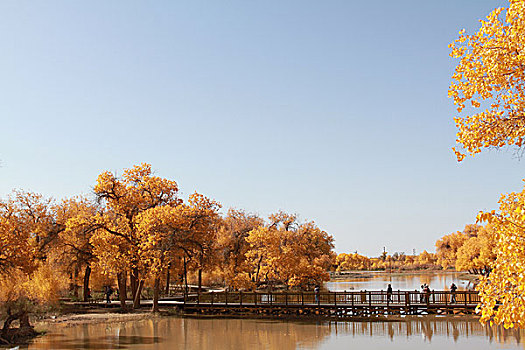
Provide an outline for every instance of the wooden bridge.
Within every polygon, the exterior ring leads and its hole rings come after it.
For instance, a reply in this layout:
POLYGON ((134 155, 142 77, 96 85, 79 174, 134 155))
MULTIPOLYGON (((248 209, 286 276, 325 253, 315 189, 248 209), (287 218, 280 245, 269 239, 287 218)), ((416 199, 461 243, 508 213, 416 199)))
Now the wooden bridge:
POLYGON ((478 293, 474 291, 458 291, 454 293, 447 291, 432 291, 428 293, 422 293, 415 291, 394 291, 389 295, 384 291, 353 291, 349 292, 323 292, 319 293, 309 292, 214 292, 186 295, 181 306, 186 313, 243 315, 250 314, 289 316, 307 316, 344 317, 392 315, 452 314, 460 313, 473 314, 480 300, 478 293))

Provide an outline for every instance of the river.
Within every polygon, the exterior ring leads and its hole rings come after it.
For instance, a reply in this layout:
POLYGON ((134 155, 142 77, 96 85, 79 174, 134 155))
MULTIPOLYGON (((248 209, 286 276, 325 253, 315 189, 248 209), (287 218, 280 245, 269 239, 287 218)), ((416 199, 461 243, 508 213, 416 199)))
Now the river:
POLYGON ((448 290, 452 282, 458 286, 458 290, 472 290, 474 286, 467 280, 461 279, 466 274, 457 272, 444 272, 440 271, 432 272, 427 272, 387 273, 380 271, 373 271, 371 272, 362 272, 353 274, 347 278, 341 278, 335 281, 325 282, 325 288, 331 291, 339 291, 382 290, 386 290, 388 284, 391 284, 394 290, 408 291, 419 290, 421 285, 428 284, 431 289, 437 290, 448 290))
POLYGON ((455 317, 439 318, 426 316, 406 318, 398 322, 324 322, 320 323, 239 319, 202 319, 171 317, 161 317, 145 320, 111 323, 51 327, 48 334, 35 340, 28 349, 221 349, 280 349, 284 350, 301 349, 442 349, 463 349, 468 346, 477 350, 488 349, 518 349, 523 348, 524 331, 506 330, 500 327, 484 327, 472 318, 455 317))
MULTIPOLYGON (((464 349, 468 347, 478 350, 489 349, 525 349, 525 331, 508 330, 495 326, 483 326, 476 319, 466 316, 413 316, 402 318, 392 319, 392 322, 375 321, 359 322, 315 322, 239 319, 156 317, 150 319, 120 322, 74 325, 50 325, 47 334, 34 340, 29 349, 205 349, 363 349, 368 350, 377 349, 388 350, 409 349, 464 349)), ((416 289, 422 283, 427 283, 436 290, 445 288, 451 281, 466 289, 468 284, 460 279, 460 275, 445 273, 404 275, 375 273, 367 277, 327 283, 325 287, 330 290, 344 290, 377 289, 386 288, 385 282, 393 284, 394 289, 409 290, 416 289)))

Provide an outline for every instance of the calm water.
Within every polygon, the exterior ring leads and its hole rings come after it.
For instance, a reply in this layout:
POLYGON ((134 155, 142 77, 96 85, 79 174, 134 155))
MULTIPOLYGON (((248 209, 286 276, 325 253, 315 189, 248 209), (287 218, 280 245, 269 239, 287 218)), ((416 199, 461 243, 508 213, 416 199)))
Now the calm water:
POLYGON ((53 327, 46 336, 36 340, 28 349, 233 349, 384 349, 463 349, 470 348, 478 350, 487 349, 524 349, 522 339, 525 335, 523 331, 506 330, 496 327, 484 327, 475 320, 462 318, 451 319, 419 318, 404 319, 399 322, 365 322, 311 323, 268 321, 263 320, 166 318, 159 317, 154 319, 116 323, 53 327))
MULTIPOLYGON (((171 317, 159 317, 147 320, 69 326, 65 325, 51 325, 46 335, 35 340, 28 349, 194 349, 198 350, 219 349, 361 349, 369 350, 376 349, 386 350, 417 349, 525 349, 525 331, 506 330, 501 327, 482 326, 477 320, 470 317, 444 317, 427 316, 401 318, 394 322, 320 322, 322 323, 236 319, 198 319, 171 317)), ((446 289, 452 281, 463 289, 468 289, 467 281, 460 281, 458 273, 447 273, 402 275, 374 273, 371 278, 362 278, 326 283, 328 290, 377 290, 386 288, 386 284, 391 283, 394 289, 409 290, 418 289, 421 284, 426 283, 436 290, 446 289)))
POLYGON ((346 280, 341 280, 325 283, 326 288, 331 291, 372 290, 386 290, 388 284, 391 284, 394 290, 420 290, 420 286, 425 283, 429 285, 431 289, 438 290, 448 290, 452 282, 456 284, 459 290, 468 290, 473 289, 473 285, 469 282, 459 278, 465 274, 454 272, 419 273, 407 274, 398 274, 394 273, 390 274, 381 272, 370 272, 363 275, 367 277, 350 278, 346 280))

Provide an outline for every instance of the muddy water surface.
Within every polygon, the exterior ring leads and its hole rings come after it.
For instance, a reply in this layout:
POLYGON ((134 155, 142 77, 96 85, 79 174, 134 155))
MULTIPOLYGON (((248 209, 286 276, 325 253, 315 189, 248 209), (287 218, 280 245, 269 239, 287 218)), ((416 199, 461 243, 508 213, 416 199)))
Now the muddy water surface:
POLYGON ((523 338, 525 333, 496 327, 483 327, 474 319, 424 317, 404 319, 398 322, 348 322, 314 323, 235 319, 197 319, 169 317, 161 317, 152 319, 117 323, 90 324, 71 326, 57 326, 50 328, 48 334, 35 340, 29 349, 230 349, 280 349, 284 350, 301 349, 419 349, 524 349, 523 338))

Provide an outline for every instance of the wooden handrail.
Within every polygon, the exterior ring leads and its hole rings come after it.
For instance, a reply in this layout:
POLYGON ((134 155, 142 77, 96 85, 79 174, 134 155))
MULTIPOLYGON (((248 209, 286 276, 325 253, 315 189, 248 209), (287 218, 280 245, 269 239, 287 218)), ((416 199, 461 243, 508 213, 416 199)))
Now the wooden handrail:
POLYGON ((390 305, 405 305, 418 304, 449 305, 454 293, 456 297, 456 303, 460 303, 464 305, 472 304, 476 304, 480 302, 480 295, 475 291, 457 291, 453 293, 449 291, 432 291, 428 294, 422 293, 418 291, 392 291, 390 300, 388 300, 387 291, 371 291, 319 292, 319 293, 299 291, 273 292, 229 292, 225 291, 221 292, 205 292, 191 297, 186 293, 184 293, 184 303, 191 303, 191 300, 196 300, 196 303, 225 304, 239 304, 244 305, 252 303, 256 305, 260 303, 266 304, 303 305, 313 304, 322 305, 368 305, 369 307, 373 305, 382 305, 386 303, 390 305), (264 297, 259 300, 260 295, 264 297))

